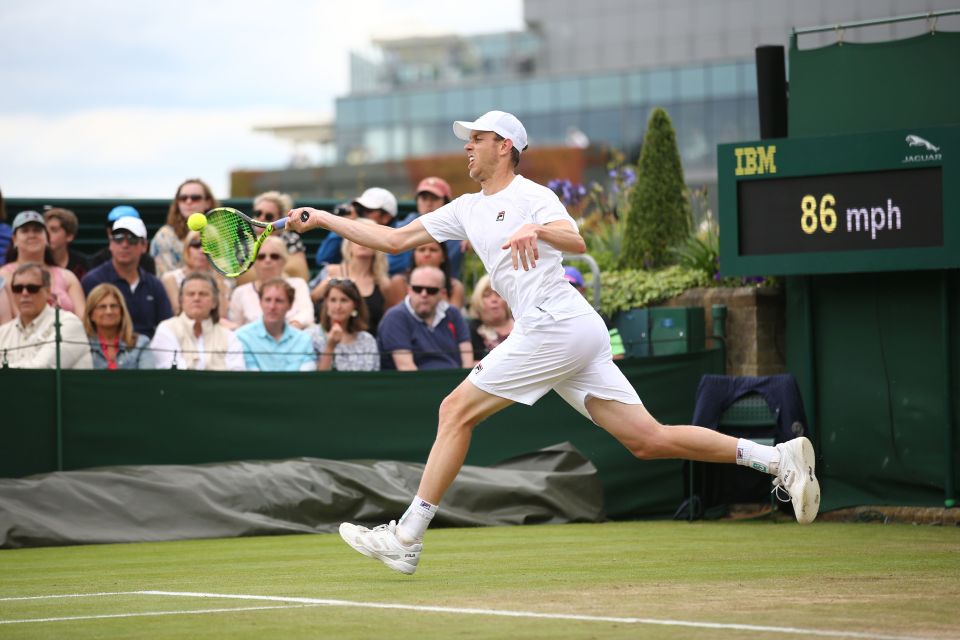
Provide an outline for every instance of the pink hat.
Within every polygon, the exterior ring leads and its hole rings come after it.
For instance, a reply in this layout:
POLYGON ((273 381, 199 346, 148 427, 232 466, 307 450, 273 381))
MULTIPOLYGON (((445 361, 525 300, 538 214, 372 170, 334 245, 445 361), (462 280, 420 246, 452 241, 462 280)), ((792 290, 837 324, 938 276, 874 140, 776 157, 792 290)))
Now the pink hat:
POLYGON ((425 192, 430 193, 436 196, 447 200, 448 201, 452 199, 452 193, 449 184, 441 178, 437 177, 427 177, 420 181, 416 189, 416 195, 425 192))

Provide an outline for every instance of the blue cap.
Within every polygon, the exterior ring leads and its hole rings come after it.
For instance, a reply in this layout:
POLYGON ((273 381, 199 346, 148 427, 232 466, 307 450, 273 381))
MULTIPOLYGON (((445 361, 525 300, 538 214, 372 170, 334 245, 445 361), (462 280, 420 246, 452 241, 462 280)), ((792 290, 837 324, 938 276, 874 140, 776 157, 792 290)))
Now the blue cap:
POLYGON ((113 222, 120 218, 127 217, 131 217, 140 218, 140 214, 134 207, 127 205, 117 205, 109 213, 107 218, 108 222, 113 222))
POLYGON ((571 266, 564 267, 564 276, 566 280, 579 287, 584 287, 584 280, 583 276, 579 270, 571 266))

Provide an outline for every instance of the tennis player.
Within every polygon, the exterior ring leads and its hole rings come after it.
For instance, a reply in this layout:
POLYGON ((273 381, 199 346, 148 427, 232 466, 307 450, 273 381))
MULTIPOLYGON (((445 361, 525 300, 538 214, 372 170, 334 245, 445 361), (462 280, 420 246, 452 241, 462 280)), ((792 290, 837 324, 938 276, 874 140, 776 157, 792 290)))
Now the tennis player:
POLYGON ((562 252, 583 253, 586 247, 575 222, 552 191, 515 173, 522 153, 527 147, 527 132, 515 115, 493 110, 472 122, 454 121, 453 133, 464 141, 468 174, 482 187, 478 193, 464 195, 401 228, 366 225, 323 211, 303 207, 290 212, 289 227, 302 232, 320 226, 369 248, 396 254, 430 241, 469 240, 489 273, 493 289, 507 301, 517 320, 510 336, 473 368, 465 380, 445 398, 440 407, 438 430, 416 496, 401 519, 372 529, 348 523, 340 525, 340 535, 354 549, 404 574, 414 574, 422 549, 422 539, 444 495, 465 461, 473 429, 489 416, 515 403, 530 405, 553 389, 570 405, 612 435, 639 459, 673 458, 744 465, 775 476, 777 490, 789 493, 798 522, 809 523, 817 516, 820 496, 811 442, 804 437, 770 447, 700 427, 661 425, 645 408, 637 394, 612 359, 608 332, 601 317, 563 276, 562 252))

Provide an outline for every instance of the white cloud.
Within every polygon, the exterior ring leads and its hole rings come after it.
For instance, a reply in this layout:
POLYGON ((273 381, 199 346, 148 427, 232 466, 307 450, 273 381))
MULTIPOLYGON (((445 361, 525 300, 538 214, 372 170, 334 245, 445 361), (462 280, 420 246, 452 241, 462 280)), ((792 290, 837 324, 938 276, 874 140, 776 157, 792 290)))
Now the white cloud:
POLYGON ((0 82, 6 98, 0 102, 0 186, 7 197, 166 197, 186 176, 199 176, 210 182, 219 197, 227 195, 229 172, 237 168, 275 168, 285 164, 293 151, 286 143, 253 131, 254 126, 321 121, 332 117, 335 97, 348 93, 348 51, 365 48, 373 38, 442 33, 477 33, 521 28, 521 0, 486 0, 482 11, 467 3, 436 4, 435 0, 352 0, 348 2, 297 0, 169 0, 161 5, 114 0, 34 0, 30 2, 0 2, 0 24, 4 24, 4 38, 0 40, 0 82))

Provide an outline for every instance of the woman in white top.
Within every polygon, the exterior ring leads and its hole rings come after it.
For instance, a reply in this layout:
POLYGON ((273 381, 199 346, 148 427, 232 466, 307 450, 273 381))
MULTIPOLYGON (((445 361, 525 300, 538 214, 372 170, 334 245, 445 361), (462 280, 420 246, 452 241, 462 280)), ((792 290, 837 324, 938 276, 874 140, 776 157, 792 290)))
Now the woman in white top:
MULTIPOLYGON (((174 269, 163 274, 161 280, 166 290, 174 315, 180 314, 179 296, 182 282, 189 273, 198 272, 205 273, 213 277, 219 287, 219 309, 228 309, 233 282, 224 277, 212 269, 202 249, 200 234, 195 231, 191 231, 184 237, 184 266, 174 269)), ((220 323, 227 329, 234 329, 237 325, 226 318, 221 318, 220 323)))
POLYGON ((215 280, 207 273, 195 272, 187 275, 184 279, 178 296, 181 314, 159 323, 150 346, 153 352, 157 369, 223 370, 244 371, 245 367, 242 344, 233 332, 219 325, 219 291, 215 280))
MULTIPOLYGON (((230 320, 238 325, 243 325, 259 319, 262 315, 259 294, 262 283, 272 278, 283 277, 283 271, 287 258, 286 246, 281 238, 272 235, 263 242, 259 251, 254 269, 256 277, 254 281, 237 286, 231 295, 228 316, 230 320)), ((286 317, 288 323, 296 329, 305 329, 315 324, 314 310, 306 280, 298 277, 283 278, 294 288, 295 296, 292 307, 286 317)))

